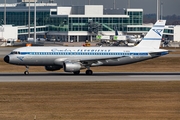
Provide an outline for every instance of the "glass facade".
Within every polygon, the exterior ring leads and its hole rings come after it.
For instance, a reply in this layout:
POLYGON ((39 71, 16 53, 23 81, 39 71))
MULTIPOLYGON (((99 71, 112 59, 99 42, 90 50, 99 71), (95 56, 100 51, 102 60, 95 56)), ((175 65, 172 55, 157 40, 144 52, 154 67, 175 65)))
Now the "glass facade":
POLYGON ((173 34, 174 32, 174 30, 170 29, 166 29, 165 28, 164 33, 169 33, 173 34))
POLYGON ((129 25, 142 25, 143 21, 143 12, 141 11, 127 11, 127 16, 128 14, 130 18, 129 19, 129 25))
MULTIPOLYGON (((18 11, 12 12, 14 11, 8 12, 6 14, 6 24, 11 24, 15 26, 21 26, 28 25, 28 18, 29 14, 28 11, 25 11, 21 10, 23 11, 18 11)), ((39 13, 38 11, 36 15, 37 15, 36 21, 37 19, 37 26, 41 26, 46 25, 50 23, 50 13, 46 11, 39 11, 39 13)), ((31 27, 34 23, 34 12, 30 12, 30 19, 31 27)), ((0 12, 0 18, 1 22, 0 23, 1 25, 4 24, 4 12, 0 12)))
MULTIPOLYGON (((43 32, 48 31, 48 27, 45 26, 45 27, 36 28, 36 32, 40 32, 45 31, 43 32)), ((20 29, 19 28, 18 33, 28 33, 28 29, 20 29)), ((34 28, 32 28, 31 27, 30 32, 34 32, 34 28)))
MULTIPOLYGON (((39 9, 37 9, 37 13, 36 24, 38 26, 45 26, 47 27, 37 28, 36 32, 37 31, 55 31, 59 32, 78 31, 87 31, 91 32, 102 31, 114 31, 115 26, 118 31, 126 32, 131 31, 147 31, 151 28, 145 27, 127 27, 127 25, 142 25, 143 23, 143 11, 141 10, 125 10, 125 15, 129 15, 126 17, 111 17, 111 15, 105 15, 102 17, 85 17, 85 15, 80 17, 77 16, 69 17, 66 15, 57 15, 57 12, 51 12, 50 14, 50 9, 48 9, 44 8, 43 10, 39 9)), ((15 26, 28 26, 28 9, 26 6, 26 8, 15 10, 16 8, 7 9, 6 16, 6 24, 11 24, 15 26)), ((4 23, 4 12, 2 8, 1 7, 0 14, 0 24, 3 25, 4 23)), ((30 21, 31 26, 34 26, 34 14, 33 10, 31 10, 30 15, 31 16, 30 21)), ((19 33, 28 33, 28 29, 22 29, 17 32, 19 33)), ((168 33, 173 33, 173 30, 166 30, 163 32, 168 33)), ((34 32, 34 29, 31 29, 31 32, 34 32)))
POLYGON ((132 32, 137 31, 148 31, 152 28, 146 27, 128 27, 127 32, 130 31, 128 32, 134 31, 132 32))
POLYGON ((69 30, 68 27, 69 26, 68 23, 69 25, 68 20, 68 16, 63 16, 65 17, 59 16, 61 17, 55 16, 51 16, 53 17, 49 17, 49 23, 45 24, 48 25, 49 25, 49 31, 59 31, 63 32, 64 31, 68 31, 69 30))
POLYGON ((128 21, 129 18, 112 17, 73 17, 69 18, 69 31, 88 31, 90 27, 97 28, 98 30, 105 31, 113 31, 115 26, 118 30, 119 31, 123 31, 125 26, 126 27, 129 24, 128 21))
MULTIPOLYGON (((54 15, 58 13, 53 12, 52 14, 52 16, 50 16, 50 12, 48 8, 47 11, 37 11, 37 16, 36 20, 37 22, 37 26, 42 26, 49 25, 49 30, 52 31, 88 31, 90 27, 93 27, 89 25, 90 21, 91 21, 93 25, 97 27, 98 30, 105 31, 113 31, 114 29, 114 27, 116 27, 118 31, 126 31, 127 29, 127 25, 140 25, 142 24, 143 14, 142 12, 128 12, 129 17, 125 18, 126 17, 74 17, 62 16, 54 15)), ((26 9, 27 10, 18 11, 8 10, 6 14, 6 24, 11 24, 15 26, 28 26, 28 10, 26 9)), ((4 24, 4 13, 2 10, 0 13, 0 23, 1 25, 4 24)), ((30 13, 31 18, 30 19, 31 26, 35 25, 34 24, 34 13, 32 10, 30 13)))
MULTIPOLYGON (((45 26, 49 25, 49 29, 47 30, 54 31, 68 31, 68 19, 67 15, 66 17, 59 16, 61 17, 55 16, 57 17, 50 16, 50 11, 37 11, 36 16, 36 25, 39 26, 45 26)), ((7 11, 6 14, 6 24, 10 24, 16 26, 28 26, 28 19, 29 13, 26 9, 26 11, 21 10, 23 11, 7 11)), ((34 26, 34 12, 30 12, 30 26, 34 26)), ((0 13, 0 24, 3 25, 4 23, 4 13, 2 10, 0 13)), ((22 31, 26 32, 23 30, 22 30, 22 31)), ((30 31, 33 32, 33 30, 30 31)), ((19 32, 21 33, 20 30, 19 32)))

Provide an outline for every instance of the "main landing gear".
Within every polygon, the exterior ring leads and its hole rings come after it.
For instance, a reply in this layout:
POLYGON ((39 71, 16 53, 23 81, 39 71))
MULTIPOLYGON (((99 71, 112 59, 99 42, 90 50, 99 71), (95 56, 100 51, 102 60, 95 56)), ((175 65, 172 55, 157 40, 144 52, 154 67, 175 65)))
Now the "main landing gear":
POLYGON ((29 66, 25 66, 26 68, 25 72, 24 70, 24 75, 28 75, 29 73, 28 69, 29 71, 29 66))
MULTIPOLYGON (((91 71, 89 67, 87 67, 88 71, 87 69, 85 73, 87 74, 85 75, 92 75, 93 73, 92 69, 91 71)), ((74 75, 79 75, 80 73, 80 71, 76 71, 72 73, 74 73, 74 75)))
MULTIPOLYGON (((86 70, 86 75, 92 75, 93 73, 93 71, 91 70, 86 70)), ((74 73, 74 75, 79 75, 80 73, 80 71, 76 71, 72 73, 74 73)))
POLYGON ((86 70, 86 75, 92 75, 93 73, 93 71, 91 70, 86 70))
POLYGON ((89 66, 85 67, 87 68, 86 73, 86 75, 92 75, 93 73, 93 71, 89 69, 91 68, 89 66))

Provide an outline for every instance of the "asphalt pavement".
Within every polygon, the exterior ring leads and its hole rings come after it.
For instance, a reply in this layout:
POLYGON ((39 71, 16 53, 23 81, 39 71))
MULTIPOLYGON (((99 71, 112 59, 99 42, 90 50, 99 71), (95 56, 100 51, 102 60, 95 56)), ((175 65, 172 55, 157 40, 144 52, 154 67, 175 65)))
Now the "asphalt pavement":
POLYGON ((143 81, 180 81, 180 73, 140 73, 109 73, 103 72, 99 73, 95 73, 92 75, 88 75, 82 74, 78 75, 74 75, 70 73, 52 73, 45 72, 41 73, 30 73, 29 75, 25 75, 22 73, 0 73, 0 82, 107 82, 118 82, 143 81))

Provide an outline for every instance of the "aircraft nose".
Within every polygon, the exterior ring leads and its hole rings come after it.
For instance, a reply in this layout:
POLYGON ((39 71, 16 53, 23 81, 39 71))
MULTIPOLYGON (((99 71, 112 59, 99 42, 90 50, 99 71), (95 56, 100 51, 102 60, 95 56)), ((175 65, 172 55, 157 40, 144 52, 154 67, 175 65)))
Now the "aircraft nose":
POLYGON ((9 56, 8 55, 4 57, 4 61, 7 63, 9 63, 9 56))

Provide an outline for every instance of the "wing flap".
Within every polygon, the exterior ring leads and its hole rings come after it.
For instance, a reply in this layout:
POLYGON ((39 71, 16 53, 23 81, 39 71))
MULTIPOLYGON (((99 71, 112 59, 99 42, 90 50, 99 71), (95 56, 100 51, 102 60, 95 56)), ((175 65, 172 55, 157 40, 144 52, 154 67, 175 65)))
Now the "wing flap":
POLYGON ((108 57, 97 59, 99 58, 93 58, 95 59, 91 58, 83 59, 79 59, 79 62, 94 61, 99 61, 111 59, 118 59, 123 57, 125 56, 118 57, 120 56, 116 57, 108 57))
POLYGON ((111 57, 97 58, 86 58, 78 59, 74 59, 70 58, 72 59, 66 58, 57 58, 54 62, 54 64, 59 65, 63 65, 63 63, 67 61, 70 62, 78 62, 84 65, 90 65, 91 67, 92 64, 96 64, 100 65, 103 64, 102 61, 109 60, 115 60, 120 59, 125 57, 127 56, 120 56, 122 57, 118 56, 114 56, 116 57, 111 57))

